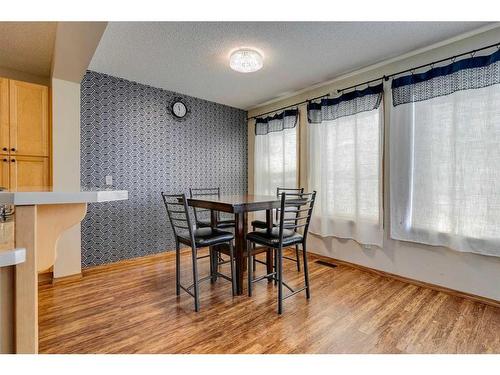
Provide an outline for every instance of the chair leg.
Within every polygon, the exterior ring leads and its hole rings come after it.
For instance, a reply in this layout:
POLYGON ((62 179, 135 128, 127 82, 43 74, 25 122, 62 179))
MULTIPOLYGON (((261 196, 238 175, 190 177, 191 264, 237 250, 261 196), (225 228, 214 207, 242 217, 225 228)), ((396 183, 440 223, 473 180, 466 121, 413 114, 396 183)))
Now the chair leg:
POLYGON ((302 244, 303 257, 304 277, 306 289, 306 298, 309 299, 310 297, 309 277, 308 272, 308 264, 307 257, 306 244, 304 241, 302 244))
MULTIPOLYGON (((253 270, 255 273, 256 269, 256 264, 257 264, 255 256, 253 258, 253 270)), ((254 244, 253 242, 253 250, 255 250, 256 246, 255 242, 254 244)), ((254 225, 253 228, 252 226, 254 232, 256 229, 254 225)), ((250 248, 248 247, 247 247, 248 249, 250 248)))
POLYGON ((195 311, 198 312, 199 310, 199 284, 198 280, 197 259, 197 250, 195 246, 193 244, 192 249, 193 270, 194 297, 195 301, 195 311))
POLYGON ((176 295, 180 296, 180 243, 176 241, 176 295))
POLYGON ((248 292, 248 296, 251 297, 252 295, 252 283, 253 277, 252 266, 253 256, 252 258, 250 247, 248 241, 247 244, 248 253, 247 254, 248 268, 247 272, 248 276, 248 283, 247 281, 248 287, 247 285, 248 292))
POLYGON ((231 275, 232 291, 232 295, 235 296, 236 294, 236 281, 234 255, 234 250, 232 242, 230 240, 229 245, 229 247, 231 275))
POLYGON ((295 246, 296 257, 297 267, 297 271, 300 272, 301 270, 300 264, 299 247, 297 243, 295 246))
POLYGON ((218 278, 217 272, 218 273, 220 269, 219 260, 221 257, 221 253, 215 247, 214 252, 214 272, 214 276, 216 282, 218 278))
POLYGON ((213 247, 209 247, 209 269, 210 275, 211 277, 210 282, 213 283, 215 282, 214 271, 214 254, 213 247))
MULTIPOLYGON (((273 273, 274 269, 273 268, 273 252, 271 248, 268 248, 266 251, 266 270, 267 274, 269 274, 273 273)), ((271 276, 269 277, 268 278, 268 283, 270 283, 273 281, 273 277, 271 276)))
POLYGON ((220 253, 215 246, 211 246, 213 247, 209 247, 210 257, 209 256, 210 261, 210 265, 211 279, 211 283, 217 282, 218 278, 217 273, 219 270, 219 261, 220 253))
POLYGON ((278 279, 277 281, 278 275, 278 261, 277 250, 275 251, 274 260, 274 273, 275 271, 274 280, 274 285, 277 285, 278 279))
POLYGON ((194 294, 194 311, 198 312, 200 309, 199 287, 198 278, 198 262, 196 258, 197 255, 196 246, 192 246, 191 248, 193 256, 193 280, 194 288, 193 286, 194 294))
POLYGON ((282 266, 283 262, 282 253, 282 247, 277 248, 277 253, 276 255, 278 259, 277 263, 278 283, 278 314, 282 314, 283 308, 283 271, 282 266))

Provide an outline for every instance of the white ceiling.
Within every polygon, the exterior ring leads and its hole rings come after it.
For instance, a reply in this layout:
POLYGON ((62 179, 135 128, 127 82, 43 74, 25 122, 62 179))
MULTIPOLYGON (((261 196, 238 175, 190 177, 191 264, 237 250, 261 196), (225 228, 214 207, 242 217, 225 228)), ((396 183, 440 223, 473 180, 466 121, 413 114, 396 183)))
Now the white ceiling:
POLYGON ((7 68, 45 77, 50 76, 51 65, 54 48, 54 44, 57 24, 56 22, 0 22, 0 67, 7 68))
POLYGON ((432 44, 485 25, 478 22, 249 22, 110 22, 90 64, 89 69, 239 108, 245 109, 318 83, 330 80, 343 74, 432 44), (228 66, 229 51, 242 46, 258 48, 264 55, 264 69, 255 73, 245 74, 234 72, 228 66))

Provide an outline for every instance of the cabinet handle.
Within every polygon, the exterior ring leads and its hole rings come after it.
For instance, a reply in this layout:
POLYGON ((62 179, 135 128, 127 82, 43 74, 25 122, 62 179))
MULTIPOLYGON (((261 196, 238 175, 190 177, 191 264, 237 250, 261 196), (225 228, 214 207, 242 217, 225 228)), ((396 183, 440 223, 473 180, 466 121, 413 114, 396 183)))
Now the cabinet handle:
POLYGON ((11 162, 15 162, 16 160, 15 159, 11 159, 11 162))
POLYGON ((8 159, 4 158, 3 161, 4 162, 8 162, 8 159))
POLYGON ((11 151, 14 152, 17 150, 15 148, 11 148, 11 151))
POLYGON ((2 150, 4 151, 8 151, 8 148, 7 147, 3 147, 2 150))

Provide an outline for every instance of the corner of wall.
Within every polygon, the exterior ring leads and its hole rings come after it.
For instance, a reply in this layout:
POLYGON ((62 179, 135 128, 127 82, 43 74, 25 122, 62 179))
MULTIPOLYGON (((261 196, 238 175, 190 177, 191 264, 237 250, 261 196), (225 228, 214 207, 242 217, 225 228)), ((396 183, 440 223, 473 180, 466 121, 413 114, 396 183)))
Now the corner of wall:
MULTIPOLYGON (((80 190, 80 84, 74 82, 53 78, 52 83, 52 148, 53 170, 53 191, 71 191, 80 190)), ((57 257, 54 267, 54 274, 55 278, 81 273, 81 234, 80 223, 62 234, 57 244, 57 257)))

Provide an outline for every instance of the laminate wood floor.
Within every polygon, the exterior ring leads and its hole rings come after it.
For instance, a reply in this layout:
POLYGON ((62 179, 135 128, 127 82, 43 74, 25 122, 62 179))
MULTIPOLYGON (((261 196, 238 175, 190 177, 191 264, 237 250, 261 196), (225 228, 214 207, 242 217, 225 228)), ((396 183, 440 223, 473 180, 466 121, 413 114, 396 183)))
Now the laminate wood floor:
MULTIPOLYGON (((264 281, 256 284, 253 297, 242 296, 232 297, 230 283, 220 278, 215 284, 203 283, 201 289, 201 312, 193 312, 193 299, 183 292, 179 298, 175 295, 175 258, 172 252, 83 270, 83 279, 39 286, 40 353, 500 353, 500 309, 480 303, 381 276, 342 265, 332 268, 316 263, 315 257, 310 258, 311 299, 307 301, 303 293, 287 299, 283 316, 276 314, 276 287, 264 281)), ((294 262, 286 261, 285 277, 290 285, 301 285, 303 275, 297 273, 294 262)), ((190 281, 190 256, 184 252, 182 263, 184 284, 190 281)), ((208 259, 200 260, 201 274, 208 274, 208 259)), ((264 272, 264 266, 259 266, 258 271, 264 272)))

